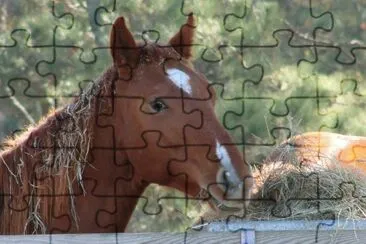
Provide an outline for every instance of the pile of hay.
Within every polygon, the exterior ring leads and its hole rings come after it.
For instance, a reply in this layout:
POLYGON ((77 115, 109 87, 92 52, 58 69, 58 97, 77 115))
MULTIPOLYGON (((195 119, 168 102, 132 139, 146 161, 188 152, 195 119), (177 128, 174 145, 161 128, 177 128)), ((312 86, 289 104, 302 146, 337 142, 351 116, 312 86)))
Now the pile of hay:
POLYGON ((366 175, 359 173, 354 169, 343 167, 337 162, 325 163, 317 162, 307 165, 302 165, 298 163, 273 162, 264 164, 259 168, 256 168, 253 173, 256 181, 254 192, 251 202, 248 207, 240 212, 232 213, 222 213, 218 216, 209 211, 202 215, 203 219, 209 222, 213 220, 223 220, 234 215, 249 220, 268 220, 285 219, 292 220, 299 219, 303 220, 346 219, 358 220, 366 218, 366 175))
POLYGON ((249 219, 261 220, 278 219, 303 219, 307 220, 332 219, 361 219, 366 218, 366 175, 359 173, 354 169, 340 166, 340 163, 334 161, 326 164, 319 162, 307 165, 302 165, 298 163, 287 163, 277 162, 265 164, 259 169, 255 170, 256 186, 253 200, 246 211, 245 216, 249 219))

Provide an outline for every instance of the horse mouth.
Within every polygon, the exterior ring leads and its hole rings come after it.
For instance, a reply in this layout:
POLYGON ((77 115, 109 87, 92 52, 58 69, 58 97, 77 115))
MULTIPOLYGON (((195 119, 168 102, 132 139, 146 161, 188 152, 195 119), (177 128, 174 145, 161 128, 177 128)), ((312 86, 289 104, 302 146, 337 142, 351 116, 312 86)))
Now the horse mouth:
MULTIPOLYGON (((209 202, 210 207, 216 210, 228 212, 236 212, 240 211, 243 207, 232 206, 228 206, 224 201, 221 201, 216 198, 205 189, 202 188, 201 191, 200 195, 206 199, 208 199, 208 204, 209 202)), ((237 202, 236 205, 238 205, 237 202)))
POLYGON ((237 212, 241 210, 241 208, 237 207, 228 206, 226 205, 222 202, 221 202, 215 198, 213 197, 211 197, 210 201, 211 201, 216 205, 214 206, 220 210, 220 211, 231 212, 237 212))

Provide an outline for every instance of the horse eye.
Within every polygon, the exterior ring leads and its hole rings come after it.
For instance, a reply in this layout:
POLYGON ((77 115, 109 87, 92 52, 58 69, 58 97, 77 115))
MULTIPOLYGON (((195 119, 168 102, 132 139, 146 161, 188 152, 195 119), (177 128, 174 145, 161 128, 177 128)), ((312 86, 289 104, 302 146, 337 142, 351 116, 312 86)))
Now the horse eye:
POLYGON ((150 105, 155 112, 162 112, 162 111, 167 109, 168 108, 167 105, 161 100, 158 99, 154 100, 154 101, 150 103, 150 105))

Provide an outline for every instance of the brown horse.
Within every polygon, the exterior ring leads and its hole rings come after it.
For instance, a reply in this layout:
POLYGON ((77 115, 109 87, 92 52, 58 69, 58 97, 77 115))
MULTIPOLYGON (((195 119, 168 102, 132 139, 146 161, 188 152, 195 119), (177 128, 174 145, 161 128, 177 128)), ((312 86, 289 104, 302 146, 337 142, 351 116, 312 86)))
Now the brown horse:
POLYGON ((186 23, 177 34, 170 39, 169 45, 163 46, 147 43, 140 44, 135 42, 122 17, 118 18, 113 25, 110 37, 110 46, 114 64, 88 89, 72 104, 50 114, 35 126, 15 138, 7 140, 3 149, 0 153, 2 203, 0 225, 2 234, 73 232, 119 232, 124 230, 140 196, 151 182, 176 188, 193 197, 201 196, 202 192, 210 193, 212 201, 219 210, 221 206, 243 205, 249 198, 252 181, 250 169, 225 130, 220 124, 214 113, 215 94, 208 86, 208 82, 204 76, 194 70, 190 61, 192 41, 194 36, 194 17, 190 15, 186 23))
POLYGON ((308 132, 290 138, 283 143, 272 153, 266 158, 265 162, 273 162, 277 161, 290 162, 294 160, 303 164, 310 164, 318 162, 325 163, 332 163, 336 162, 340 163, 342 167, 348 167, 366 173, 366 137, 343 135, 335 133, 325 132, 308 132))

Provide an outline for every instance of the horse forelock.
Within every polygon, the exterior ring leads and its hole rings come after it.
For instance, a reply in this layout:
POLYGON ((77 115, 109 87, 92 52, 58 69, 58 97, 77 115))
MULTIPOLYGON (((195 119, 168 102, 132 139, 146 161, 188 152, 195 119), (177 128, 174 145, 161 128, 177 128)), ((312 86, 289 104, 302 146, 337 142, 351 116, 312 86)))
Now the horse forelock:
POLYGON ((158 63, 159 65, 165 62, 167 60, 185 61, 188 61, 181 57, 181 56, 174 48, 168 45, 159 45, 155 43, 147 42, 145 43, 138 43, 138 47, 140 51, 139 62, 139 64, 145 64, 158 63))

